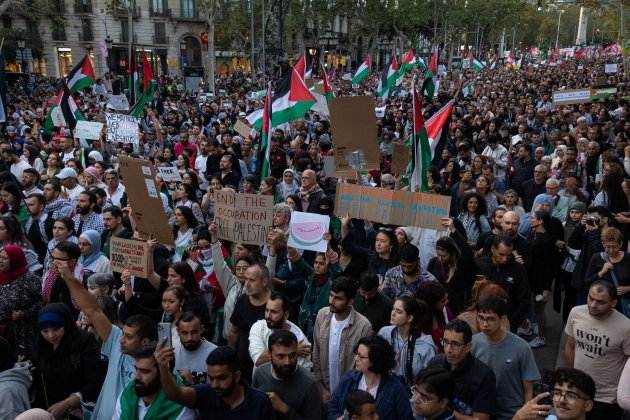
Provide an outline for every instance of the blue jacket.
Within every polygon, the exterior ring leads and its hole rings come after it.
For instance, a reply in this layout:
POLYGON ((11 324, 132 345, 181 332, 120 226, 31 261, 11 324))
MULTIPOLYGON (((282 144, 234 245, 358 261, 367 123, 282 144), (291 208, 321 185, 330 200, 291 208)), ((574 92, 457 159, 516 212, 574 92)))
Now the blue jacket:
MULTIPOLYGON (((414 419, 409 400, 409 395, 404 385, 397 376, 388 375, 382 377, 378 388, 376 401, 377 405, 377 412, 380 420, 412 420, 414 419)), ((330 400, 325 405, 327 420, 335 420, 344 414, 345 408, 345 402, 349 393, 357 389, 362 376, 362 373, 354 369, 346 373, 341 379, 330 400)))

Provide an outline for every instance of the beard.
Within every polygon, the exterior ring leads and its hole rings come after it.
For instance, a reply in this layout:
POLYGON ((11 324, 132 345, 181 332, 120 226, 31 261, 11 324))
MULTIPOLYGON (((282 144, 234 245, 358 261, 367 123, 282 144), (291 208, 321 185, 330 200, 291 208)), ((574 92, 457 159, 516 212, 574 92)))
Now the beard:
POLYGON ((88 214, 90 211, 90 207, 85 208, 77 206, 76 208, 77 212, 78 213, 82 215, 88 214))
POLYGON ((184 342, 181 343, 185 350, 190 351, 194 351, 198 349, 201 345, 202 341, 201 340, 197 341, 184 343, 184 342))
POLYGON ((279 321, 274 321, 270 319, 267 319, 265 320, 268 328, 274 330, 280 329, 284 324, 284 320, 283 319, 277 320, 279 321))
POLYGON ((272 361, 272 364, 273 370, 277 377, 282 380, 286 380, 290 378, 295 371, 298 364, 294 364, 282 366, 279 366, 275 365, 272 361))
POLYGON ((144 384, 136 380, 134 384, 134 389, 138 397, 143 397, 153 395, 157 393, 160 389, 161 385, 159 375, 152 382, 148 384, 144 384))
POLYGON ((238 387, 238 385, 237 381, 233 382, 231 386, 227 388, 212 388, 214 392, 215 392, 221 397, 226 397, 230 395, 234 390, 237 385, 238 387))

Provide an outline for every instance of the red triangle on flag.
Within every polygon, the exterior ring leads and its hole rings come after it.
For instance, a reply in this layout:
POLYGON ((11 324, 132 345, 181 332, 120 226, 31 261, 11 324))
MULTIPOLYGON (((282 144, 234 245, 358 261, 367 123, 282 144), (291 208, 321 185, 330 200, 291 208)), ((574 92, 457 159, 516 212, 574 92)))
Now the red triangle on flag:
POLYGON ((290 88, 289 97, 289 101, 295 102, 310 101, 316 101, 315 97, 312 95, 306 86, 302 77, 300 76, 295 68, 292 69, 290 88))
POLYGON ((306 71, 306 65, 305 56, 303 53, 296 62, 294 66, 294 68, 297 72, 300 77, 304 80, 306 71))

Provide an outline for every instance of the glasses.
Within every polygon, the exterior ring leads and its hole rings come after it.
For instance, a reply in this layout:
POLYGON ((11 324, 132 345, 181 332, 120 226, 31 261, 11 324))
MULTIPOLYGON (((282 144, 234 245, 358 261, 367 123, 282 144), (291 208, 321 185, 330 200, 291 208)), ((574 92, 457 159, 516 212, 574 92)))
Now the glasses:
POLYGON ((443 347, 445 348, 448 346, 449 346, 455 349, 459 349, 465 346, 467 344, 454 341, 449 341, 443 338, 442 337, 441 342, 443 347))
POLYGON ((560 399, 564 398, 569 402, 575 402, 578 400, 583 400, 587 399, 574 392, 570 391, 565 391, 558 389, 553 389, 552 394, 553 398, 556 399, 560 400, 560 399))
POLYGON ((361 355, 357 352, 355 352, 354 355, 355 358, 358 358, 364 360, 369 359, 369 356, 363 356, 361 355))
POLYGON ((423 393, 414 385, 411 388, 412 399, 422 404, 425 404, 434 402, 438 400, 437 398, 434 398, 428 395, 423 393))

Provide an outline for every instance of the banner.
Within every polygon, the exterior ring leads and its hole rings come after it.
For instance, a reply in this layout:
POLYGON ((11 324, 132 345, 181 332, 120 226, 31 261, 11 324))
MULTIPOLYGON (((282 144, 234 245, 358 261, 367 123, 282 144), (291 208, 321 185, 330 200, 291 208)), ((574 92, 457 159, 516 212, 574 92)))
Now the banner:
POLYGON ((353 218, 363 219, 378 223, 425 228, 440 230, 445 230, 440 219, 449 216, 451 197, 433 194, 388 190, 380 188, 364 187, 353 184, 342 183, 337 185, 337 192, 335 210, 336 215, 343 217, 348 213, 353 218))
POLYGON ((173 182, 182 182, 181 175, 176 167, 168 166, 165 167, 160 165, 157 169, 159 175, 163 181, 168 183, 173 182))
POLYGON ((293 211, 291 215, 289 230, 288 246, 299 249, 321 252, 326 252, 328 244, 326 240, 323 239, 323 235, 329 230, 330 217, 325 215, 293 211))
POLYGON ((75 129, 75 138, 84 139, 95 140, 99 140, 100 136, 104 124, 99 122, 94 122, 82 120, 78 120, 75 129))
POLYGON ((133 143, 137 144, 139 142, 138 127, 138 122, 136 118, 130 115, 109 113, 106 113, 107 131, 107 141, 110 142, 133 143))
POLYGON ((590 102, 592 93, 590 88, 586 89, 568 90, 553 91, 553 105, 561 105, 578 104, 590 102))
POLYGON ((147 243, 142 241, 112 237, 110 243, 110 253, 109 258, 112 271, 122 273, 125 269, 130 270, 132 275, 143 278, 148 278, 149 274, 153 272, 153 265, 152 256, 147 243))
POLYGON ((214 205, 215 217, 214 221, 217 225, 219 238, 237 243, 263 245, 267 242, 267 234, 272 229, 273 221, 273 196, 236 193, 232 191, 214 191, 214 205))
POLYGON ((605 66, 605 73, 608 74, 613 74, 618 72, 618 67, 617 63, 606 63, 605 66))

